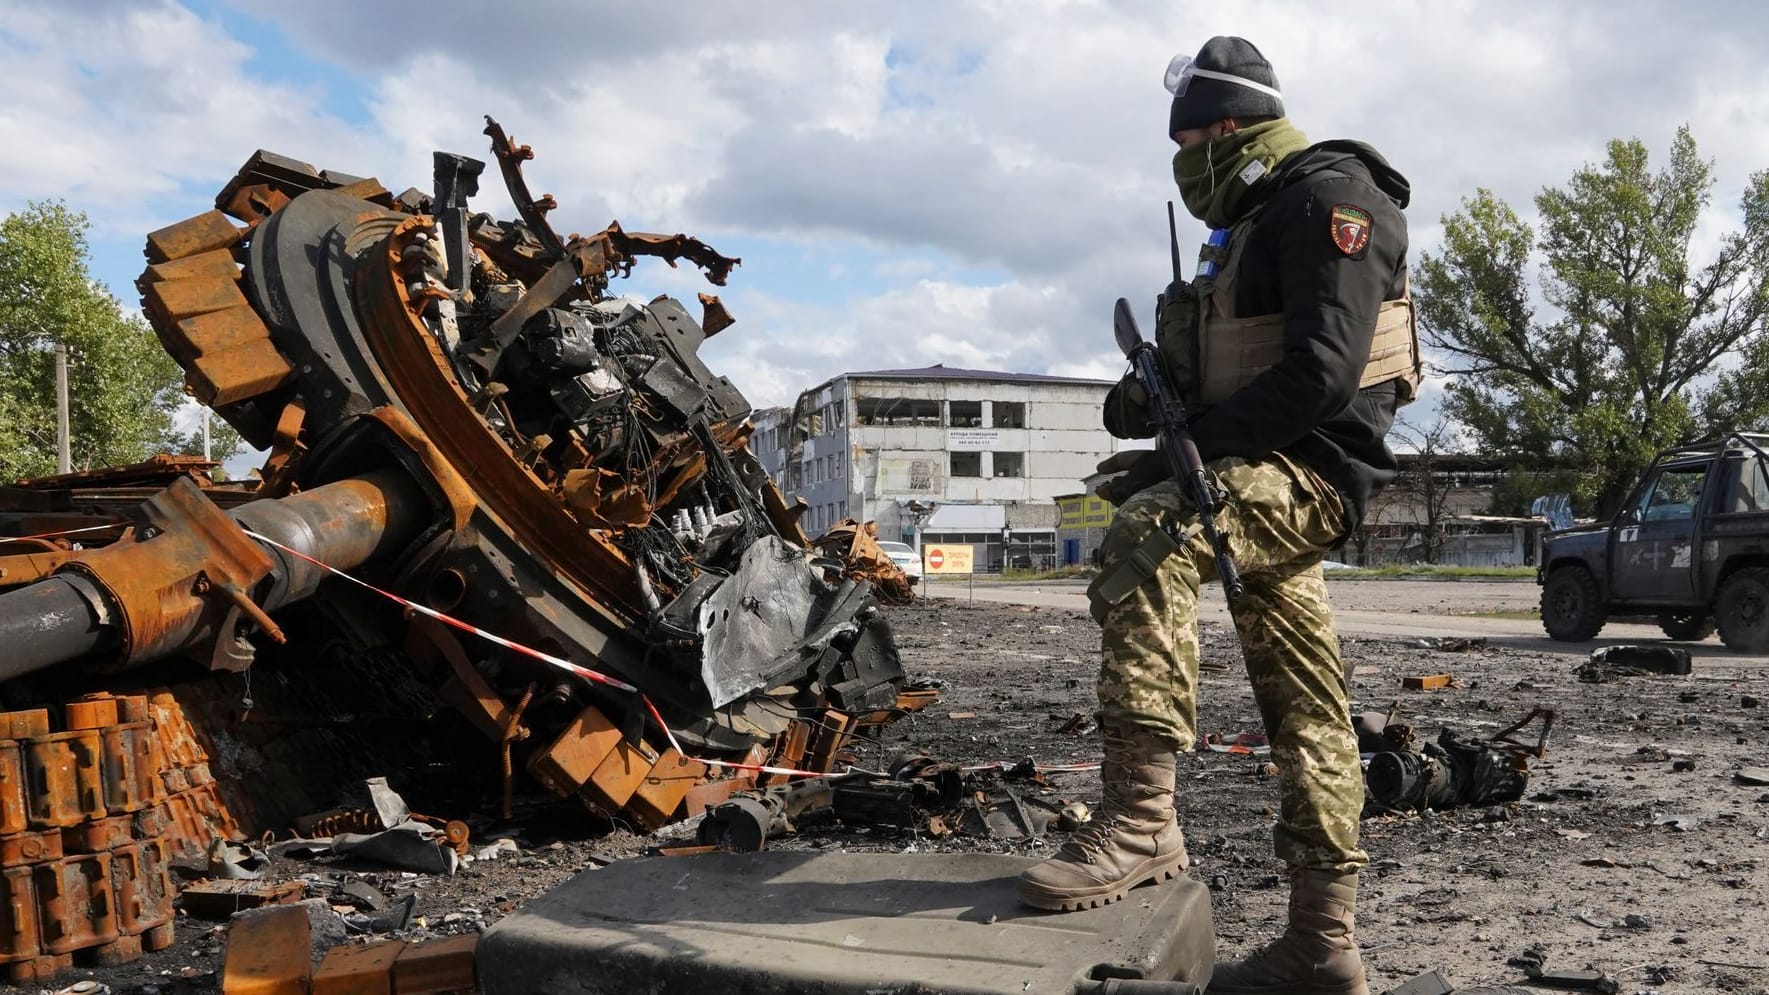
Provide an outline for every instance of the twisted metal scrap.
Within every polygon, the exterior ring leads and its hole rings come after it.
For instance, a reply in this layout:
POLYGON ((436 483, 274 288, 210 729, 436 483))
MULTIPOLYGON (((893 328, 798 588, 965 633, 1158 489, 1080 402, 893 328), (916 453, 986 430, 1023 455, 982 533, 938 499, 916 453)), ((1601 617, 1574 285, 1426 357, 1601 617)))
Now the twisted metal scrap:
POLYGON ((674 269, 678 259, 686 259, 702 269, 711 283, 722 286, 740 258, 723 256, 700 240, 680 233, 673 235, 627 232, 614 220, 603 230, 587 237, 561 238, 546 219, 558 203, 549 195, 533 198, 520 165, 535 156, 530 146, 516 144, 489 114, 484 132, 492 139, 492 149, 519 215, 548 252, 558 260, 575 259, 580 276, 593 294, 606 286, 608 275, 629 276, 636 256, 660 257, 674 269))

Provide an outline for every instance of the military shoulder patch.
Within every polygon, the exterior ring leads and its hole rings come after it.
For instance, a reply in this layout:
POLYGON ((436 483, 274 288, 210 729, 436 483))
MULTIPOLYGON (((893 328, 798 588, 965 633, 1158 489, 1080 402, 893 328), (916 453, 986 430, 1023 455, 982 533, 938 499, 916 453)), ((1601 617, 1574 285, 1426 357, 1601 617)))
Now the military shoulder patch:
POLYGON ((1361 208, 1348 204, 1336 204, 1331 211, 1331 233, 1334 244, 1347 256, 1355 255, 1365 249, 1370 239, 1373 228, 1371 215, 1361 208))

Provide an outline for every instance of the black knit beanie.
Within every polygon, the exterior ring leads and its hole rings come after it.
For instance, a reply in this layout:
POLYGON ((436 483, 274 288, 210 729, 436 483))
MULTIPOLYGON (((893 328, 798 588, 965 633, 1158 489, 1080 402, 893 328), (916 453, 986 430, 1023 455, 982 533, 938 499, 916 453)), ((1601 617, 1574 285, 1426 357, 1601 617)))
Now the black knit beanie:
MULTIPOLYGON (((1188 79, 1181 93, 1175 95, 1171 108, 1168 135, 1183 129, 1202 128, 1225 118, 1282 117, 1284 113, 1281 97, 1244 84, 1196 73, 1188 79)), ((1239 37, 1219 36, 1212 38, 1201 47, 1192 63, 1192 69, 1232 76, 1276 91, 1280 89, 1273 68, 1253 44, 1239 37)))

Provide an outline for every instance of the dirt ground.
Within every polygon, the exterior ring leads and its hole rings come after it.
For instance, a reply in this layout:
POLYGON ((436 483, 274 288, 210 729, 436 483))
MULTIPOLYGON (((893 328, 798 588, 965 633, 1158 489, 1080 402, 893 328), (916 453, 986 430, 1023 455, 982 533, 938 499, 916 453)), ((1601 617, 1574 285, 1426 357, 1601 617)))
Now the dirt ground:
MULTIPOLYGON (((1355 703, 1366 709, 1397 708, 1425 741, 1447 726, 1469 735, 1489 734, 1541 705, 1559 713, 1545 760, 1535 761, 1525 798, 1512 804, 1368 818, 1362 825, 1372 866, 1363 883, 1358 931, 1375 992, 1427 971, 1438 970, 1459 986, 1523 982, 1519 958, 1539 956, 1551 970, 1596 969, 1618 982, 1622 992, 1769 993, 1769 791, 1737 780, 1737 770, 1769 761, 1769 667, 1702 657, 1693 675, 1632 677, 1586 684, 1573 673, 1586 651, 1550 652, 1490 645, 1456 653, 1426 648, 1408 640, 1347 637, 1355 703), (1402 677, 1451 673, 1460 685, 1439 691, 1402 691, 1402 677)), ((896 724, 859 759, 873 765, 906 750, 960 763, 1035 759, 1042 764, 1097 760, 1096 738, 1059 731, 1073 716, 1093 710, 1097 629, 1084 612, 1069 608, 938 600, 890 610, 909 674, 942 682, 941 702, 896 724)), ((534 798, 519 806, 514 825, 475 821, 475 848, 509 836, 521 854, 473 863, 453 878, 424 877, 313 860, 278 859, 274 874, 305 879, 309 892, 350 913, 335 888, 354 876, 389 896, 416 895, 415 920, 401 938, 482 929, 571 874, 646 851, 661 842, 534 798)), ((1210 884, 1220 954, 1239 955, 1279 930, 1286 893, 1269 838, 1277 798, 1256 757, 1196 751, 1180 757, 1179 800, 1197 880, 1210 884)), ((58 984, 94 976, 119 993, 213 992, 221 945, 218 927, 181 916, 177 944, 134 965, 68 974, 58 984)), ((1229 666, 1202 679, 1199 730, 1228 735, 1261 730, 1232 632, 1217 621, 1203 625, 1205 659, 1229 666)), ((786 848, 915 851, 969 849, 1046 856, 1061 838, 1011 841, 930 836, 889 829, 829 827, 770 844, 786 848)), ((1051 774, 1051 797, 1098 801, 1097 774, 1051 774)), ((1452 598, 1456 612, 1512 607, 1471 585, 1452 598)), ((1402 605, 1368 587, 1344 594, 1440 615, 1448 604, 1402 605)))
MULTIPOLYGON (((1362 887, 1359 928, 1374 991, 1434 969, 1462 986, 1524 980, 1511 960, 1537 950, 1551 969, 1599 969, 1628 991, 1769 993, 1769 790, 1735 782, 1735 770, 1769 763, 1768 670, 1701 667, 1687 677, 1632 677, 1605 684, 1581 683, 1574 673, 1585 652, 1547 653, 1494 648, 1448 654, 1398 641, 1345 639, 1357 706, 1384 710, 1398 700, 1401 717, 1430 739, 1445 725, 1469 734, 1491 733, 1540 705, 1558 712, 1546 759, 1535 762, 1524 800, 1507 805, 1367 819, 1363 833, 1372 868, 1362 887), (1433 692, 1401 690, 1401 677, 1450 672, 1462 686, 1433 692)), ((1092 707, 1096 628, 1083 613, 1066 610, 939 602, 901 612, 906 654, 923 673, 947 680, 942 706, 894 730, 924 750, 959 759, 1091 757, 1094 743, 1053 733, 1063 718, 1092 707), (977 718, 954 720, 948 714, 971 710, 977 718)), ((1257 945, 1280 927, 1286 893, 1269 842, 1276 792, 1247 757, 1198 751, 1181 757, 1179 801, 1198 880, 1212 883, 1219 951, 1232 956, 1257 945)), ((1204 657, 1232 667, 1202 679, 1199 731, 1229 735, 1261 729, 1232 630, 1205 623, 1204 657)), ((1097 798, 1093 775, 1059 775, 1063 794, 1097 798)))

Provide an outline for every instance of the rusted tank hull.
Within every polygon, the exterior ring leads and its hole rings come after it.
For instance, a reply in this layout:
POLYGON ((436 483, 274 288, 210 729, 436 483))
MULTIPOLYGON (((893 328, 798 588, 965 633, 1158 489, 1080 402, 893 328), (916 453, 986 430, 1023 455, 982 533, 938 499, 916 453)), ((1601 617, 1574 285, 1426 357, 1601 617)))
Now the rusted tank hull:
POLYGON ((547 788, 601 812, 657 825, 688 809, 696 786, 723 773, 701 761, 745 759, 829 766, 847 736, 891 713, 903 677, 892 638, 867 584, 827 572, 810 557, 795 518, 747 450, 749 404, 698 358, 700 343, 732 320, 715 296, 702 295, 706 327, 672 299, 636 306, 608 292, 640 255, 689 260, 719 283, 736 263, 690 237, 629 234, 616 223, 588 238, 560 238, 546 223, 547 198, 531 199, 518 166, 530 154, 492 125, 487 131, 523 221, 499 222, 467 212, 480 164, 439 152, 433 192, 392 195, 377 182, 323 171, 268 153, 256 153, 217 198, 217 209, 150 234, 140 287, 146 314, 196 396, 268 454, 257 499, 223 514, 193 483, 175 484, 130 516, 134 530, 96 551, 62 551, 49 579, 0 595, 0 621, 27 610, 64 620, 26 669, 73 657, 113 668, 178 653, 225 671, 250 667, 256 643, 282 635, 268 611, 314 596, 336 604, 361 643, 398 649, 423 681, 547 788), (399 600, 447 615, 450 623, 413 625, 407 612, 362 609, 384 596, 337 580, 315 561, 349 573, 399 600))

